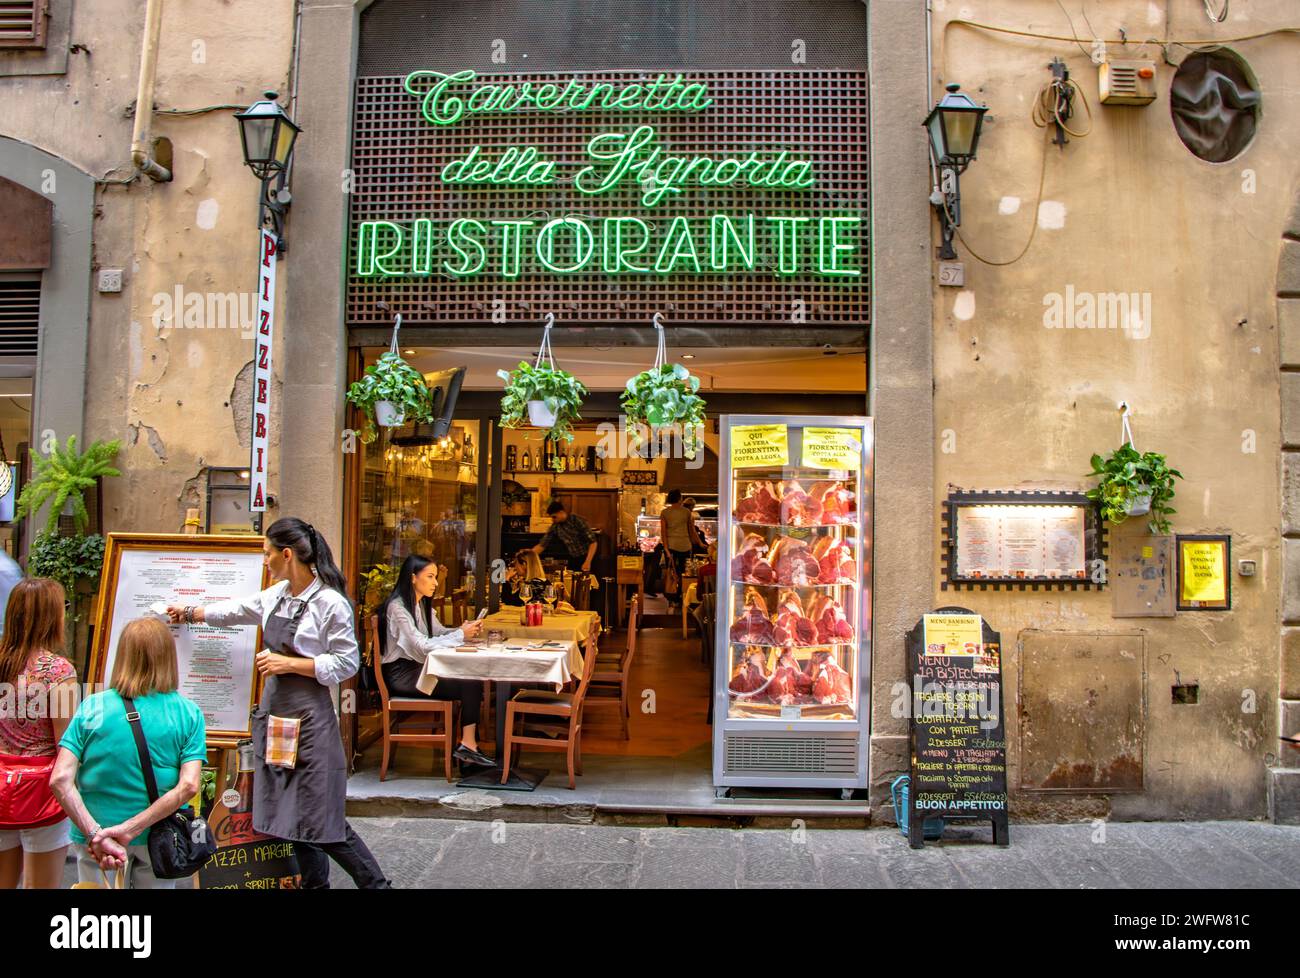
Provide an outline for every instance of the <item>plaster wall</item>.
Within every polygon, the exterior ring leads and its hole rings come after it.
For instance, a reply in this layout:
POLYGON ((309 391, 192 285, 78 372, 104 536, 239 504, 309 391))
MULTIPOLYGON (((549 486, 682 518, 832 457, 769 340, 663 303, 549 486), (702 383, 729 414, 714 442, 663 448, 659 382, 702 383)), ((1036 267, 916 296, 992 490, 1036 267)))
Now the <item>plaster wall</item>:
MULTIPOLYGON (((72 7, 66 74, 0 76, 0 134, 36 147, 98 178, 94 199, 91 280, 63 285, 89 295, 89 334, 84 387, 84 433, 68 420, 50 426, 58 438, 122 439, 121 479, 110 480, 104 493, 107 529, 177 531, 187 506, 200 506, 202 466, 247 464, 252 303, 256 284, 256 181, 244 166, 232 107, 185 115, 162 113, 250 103, 270 88, 287 95, 294 22, 293 3, 247 0, 164 0, 152 133, 174 144, 173 183, 156 184, 143 177, 125 186, 106 182, 131 175, 130 148, 145 6, 136 0, 76 0, 72 7), (124 269, 121 294, 98 294, 93 275, 100 268, 124 269)), ((272 492, 276 491, 280 404, 272 404, 272 492)), ((58 202, 62 188, 43 189, 58 202)), ((274 350, 278 378, 282 343, 274 350)), ((290 328, 281 310, 280 330, 290 328)))
MULTIPOLYGON (((1017 645, 1026 629, 1079 635, 1143 633, 1146 650, 1145 791, 1109 796, 1019 792, 1012 806, 1020 811, 1173 818, 1261 816, 1265 812, 1266 770, 1276 753, 1280 578, 1278 320, 1275 291, 1281 236, 1297 190, 1300 129, 1291 96, 1300 80, 1296 38, 1284 35, 1230 45, 1250 63, 1263 93, 1263 118, 1255 141, 1236 160, 1216 166, 1195 158, 1178 139, 1170 115, 1169 88, 1173 73, 1158 44, 1110 46, 1112 56, 1155 59, 1159 97, 1148 107, 1100 106, 1097 70, 1075 43, 1002 36, 946 24, 959 18, 1042 33, 1070 35, 1069 25, 1057 4, 934 0, 934 90, 953 80, 990 108, 976 161, 962 178, 963 235, 986 259, 1014 258, 1037 221, 1037 236, 1023 259, 1001 268, 982 264, 959 242, 965 287, 934 289, 934 504, 937 510, 951 485, 969 489, 1090 487, 1089 456, 1120 445, 1119 400, 1131 404, 1136 447, 1165 453, 1186 478, 1177 486, 1175 533, 1231 533, 1233 557, 1257 560, 1257 577, 1232 576, 1232 609, 1229 613, 1181 612, 1173 619, 1113 619, 1110 592, 944 592, 935 587, 934 603, 965 605, 1003 632, 1011 785, 1018 783, 1017 645), (1052 56, 1063 58, 1093 108, 1092 134, 1047 151, 1042 201, 1034 210, 1045 140, 1029 113, 1052 56), (1113 328, 1049 328, 1045 317, 1070 289, 1078 293, 1139 293, 1150 308, 1113 328), (1172 705, 1171 686, 1180 678, 1201 687, 1198 705, 1172 705)), ((1128 1, 1089 6, 1090 25, 1102 37, 1226 38, 1296 24, 1294 5, 1281 0, 1234 2, 1228 22, 1214 26, 1194 4, 1160 4, 1128 1)), ((1112 533, 1118 539, 1145 529, 1136 518, 1112 533)), ((1062 710, 1062 724, 1081 722, 1077 711, 1062 710)), ((1171 45, 1170 59, 1180 61, 1189 49, 1171 45)), ((1081 104, 1071 127, 1087 127, 1081 104)), ((940 552, 937 527, 930 554, 940 552)))

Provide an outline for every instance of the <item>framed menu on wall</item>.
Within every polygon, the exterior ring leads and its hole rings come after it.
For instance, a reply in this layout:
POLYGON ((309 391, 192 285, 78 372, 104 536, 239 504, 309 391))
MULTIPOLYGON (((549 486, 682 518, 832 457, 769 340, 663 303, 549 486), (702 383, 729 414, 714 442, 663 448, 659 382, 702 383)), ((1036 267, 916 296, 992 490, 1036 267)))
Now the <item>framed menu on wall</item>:
MULTIPOLYGON (((120 634, 130 620, 155 614, 158 607, 170 605, 202 605, 253 594, 269 586, 260 536, 113 533, 108 536, 100 587, 89 679, 92 683, 106 683, 111 676, 120 634)), ((249 714, 256 697, 259 680, 253 663, 262 638, 259 626, 216 627, 204 624, 170 626, 177 646, 180 693, 196 703, 204 713, 209 745, 230 747, 250 733, 249 714)))
POLYGON ((1081 492, 979 492, 957 491, 950 494, 945 506, 943 560, 947 578, 943 587, 1020 585, 1070 587, 1090 587, 1104 582, 1104 576, 1093 573, 1102 557, 1102 533, 1094 504, 1081 492))

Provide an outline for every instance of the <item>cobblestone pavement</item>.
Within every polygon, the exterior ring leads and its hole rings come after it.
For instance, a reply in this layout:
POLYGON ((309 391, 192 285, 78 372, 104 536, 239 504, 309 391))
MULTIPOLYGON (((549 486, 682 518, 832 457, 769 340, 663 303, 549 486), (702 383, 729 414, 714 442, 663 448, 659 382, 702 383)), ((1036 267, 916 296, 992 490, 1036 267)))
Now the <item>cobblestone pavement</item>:
MULTIPOLYGON (((471 887, 810 887, 1203 888, 1279 888, 1300 886, 1300 828, 1252 822, 1124 823, 1057 825, 1011 825, 1011 846, 1003 850, 991 844, 988 828, 950 827, 943 841, 913 852, 897 830, 672 828, 476 821, 412 818, 351 818, 352 826, 365 839, 396 886, 406 888, 471 887)), ((334 865, 331 885, 350 888, 353 882, 334 865)))

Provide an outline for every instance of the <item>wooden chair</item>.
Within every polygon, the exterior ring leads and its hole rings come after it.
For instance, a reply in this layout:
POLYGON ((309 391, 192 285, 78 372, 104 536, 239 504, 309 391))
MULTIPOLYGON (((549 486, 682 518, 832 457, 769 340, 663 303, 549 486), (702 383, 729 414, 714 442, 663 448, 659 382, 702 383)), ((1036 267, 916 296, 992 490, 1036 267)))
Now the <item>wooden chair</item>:
POLYGON ((575 609, 584 611, 589 610, 591 589, 590 584, 590 575, 579 571, 573 575, 572 588, 570 602, 575 609))
POLYGON ((640 615, 640 602, 634 596, 629 611, 626 648, 617 652, 596 654, 596 665, 587 701, 587 709, 618 708, 623 740, 629 740, 629 692, 630 674, 637 643, 637 628, 640 615))
POLYGON ((502 761, 501 784, 507 783, 514 749, 523 746, 552 750, 564 750, 567 756, 568 788, 576 789, 575 773, 582 774, 580 741, 584 703, 596 664, 596 644, 589 642, 583 658, 583 673, 576 691, 572 693, 535 689, 520 690, 507 704, 504 750, 500 754, 502 761), (562 725, 564 732, 559 736, 552 737, 544 735, 562 725), (515 733, 516 723, 523 720, 523 731, 515 733), (540 736, 527 736, 531 729, 540 736))
POLYGON ((382 673, 381 662, 382 654, 378 638, 378 615, 373 615, 368 619, 367 632, 381 704, 380 723, 383 747, 380 775, 381 782, 385 780, 390 760, 399 744, 441 746, 444 750, 444 769, 447 782, 452 782, 452 757, 456 741, 455 702, 448 700, 434 700, 423 697, 391 697, 382 673), (428 731, 412 732, 401 732, 405 714, 430 714, 434 723, 428 731))

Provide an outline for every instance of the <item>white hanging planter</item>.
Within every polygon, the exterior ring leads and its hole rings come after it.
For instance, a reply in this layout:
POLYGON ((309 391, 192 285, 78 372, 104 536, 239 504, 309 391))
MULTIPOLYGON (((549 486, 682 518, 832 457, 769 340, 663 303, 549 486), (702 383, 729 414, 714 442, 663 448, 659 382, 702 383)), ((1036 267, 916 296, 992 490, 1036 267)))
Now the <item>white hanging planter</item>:
POLYGON ((399 409, 392 401, 382 400, 374 403, 375 420, 380 427, 398 427, 404 423, 404 411, 399 409))
POLYGON ((1133 516, 1147 515, 1150 511, 1153 493, 1146 487, 1138 487, 1147 491, 1132 494, 1127 500, 1125 510, 1128 515, 1133 516))
POLYGON ((544 400, 531 400, 527 402, 529 421, 533 427, 549 429, 555 425, 556 419, 556 413, 549 408, 544 400))

